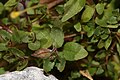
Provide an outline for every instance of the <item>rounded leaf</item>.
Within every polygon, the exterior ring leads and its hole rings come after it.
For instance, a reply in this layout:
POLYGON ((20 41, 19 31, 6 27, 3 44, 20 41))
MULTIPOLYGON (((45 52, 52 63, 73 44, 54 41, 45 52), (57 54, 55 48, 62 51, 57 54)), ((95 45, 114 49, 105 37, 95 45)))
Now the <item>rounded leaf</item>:
POLYGON ((65 44, 63 52, 64 54, 64 58, 67 60, 72 61, 81 59, 85 58, 88 54, 88 52, 84 49, 85 48, 77 43, 71 42, 69 42, 65 44))
POLYGON ((28 44, 29 49, 34 50, 36 50, 40 48, 40 41, 35 41, 33 44, 32 42, 28 44))

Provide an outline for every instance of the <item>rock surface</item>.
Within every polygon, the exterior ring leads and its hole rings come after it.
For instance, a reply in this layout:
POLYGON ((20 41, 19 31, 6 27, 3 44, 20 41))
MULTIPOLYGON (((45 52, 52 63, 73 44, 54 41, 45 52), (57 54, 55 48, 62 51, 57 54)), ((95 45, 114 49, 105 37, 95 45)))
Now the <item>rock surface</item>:
POLYGON ((49 76, 44 75, 43 71, 44 70, 36 67, 28 67, 22 71, 17 71, 11 72, 4 74, 0 75, 0 80, 59 80, 56 78, 52 75, 47 75, 49 76))

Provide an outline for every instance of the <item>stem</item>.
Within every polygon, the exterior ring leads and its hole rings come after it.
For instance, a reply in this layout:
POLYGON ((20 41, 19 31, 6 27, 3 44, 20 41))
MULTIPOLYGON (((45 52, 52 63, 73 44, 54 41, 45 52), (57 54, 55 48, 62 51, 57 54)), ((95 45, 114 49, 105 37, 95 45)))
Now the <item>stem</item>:
POLYGON ((20 10, 20 14, 21 14, 31 9, 34 9, 42 6, 38 4, 38 5, 33 6, 25 9, 21 11, 20 10))

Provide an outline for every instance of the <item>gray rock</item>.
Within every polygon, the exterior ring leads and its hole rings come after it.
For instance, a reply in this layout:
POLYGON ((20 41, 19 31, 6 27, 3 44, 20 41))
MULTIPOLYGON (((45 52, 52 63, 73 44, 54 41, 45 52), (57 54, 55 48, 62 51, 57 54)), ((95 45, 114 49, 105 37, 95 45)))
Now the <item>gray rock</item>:
POLYGON ((45 76, 43 72, 43 69, 42 69, 35 67, 28 67, 22 71, 17 71, 11 72, 4 74, 0 75, 0 80, 59 80, 56 78, 52 75, 45 76))

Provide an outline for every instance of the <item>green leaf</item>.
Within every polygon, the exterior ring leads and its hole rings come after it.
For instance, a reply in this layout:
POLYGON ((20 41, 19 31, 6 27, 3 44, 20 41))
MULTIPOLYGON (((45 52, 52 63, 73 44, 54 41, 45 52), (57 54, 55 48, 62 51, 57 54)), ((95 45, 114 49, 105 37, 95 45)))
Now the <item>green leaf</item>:
POLYGON ((100 66, 97 71, 96 74, 99 75, 103 73, 104 72, 104 68, 103 70, 101 66, 100 66))
POLYGON ((39 40, 40 40, 41 46, 41 48, 47 48, 51 46, 53 41, 52 40, 51 36, 50 35, 50 29, 44 29, 42 30, 38 31, 40 32, 36 32, 36 39, 39 40))
POLYGON ((87 5, 86 4, 85 9, 83 12, 81 19, 83 22, 88 22, 92 17, 94 13, 95 9, 87 5))
POLYGON ((88 70, 91 76, 93 76, 96 72, 97 68, 95 67, 90 67, 88 70))
POLYGON ((17 64, 17 70, 22 70, 23 69, 27 66, 28 62, 27 58, 26 60, 19 61, 17 64))
POLYGON ((18 60, 18 57, 15 57, 12 53, 8 53, 4 55, 3 58, 5 60, 10 63, 12 63, 18 60))
POLYGON ((48 59, 44 59, 43 64, 43 70, 44 68, 45 72, 47 72, 51 71, 51 68, 52 70, 55 64, 55 62, 52 62, 48 59))
POLYGON ((99 36, 104 40, 108 38, 109 36, 109 34, 105 34, 105 33, 102 35, 99 36))
POLYGON ((0 13, 1 15, 4 9, 4 7, 2 3, 0 1, 0 13))
POLYGON ((117 24, 118 22, 117 21, 117 17, 112 16, 107 22, 107 23, 112 24, 117 24))
POLYGON ((5 25, 11 24, 10 23, 8 18, 3 18, 2 21, 5 25))
POLYGON ((36 50, 40 48, 40 41, 34 41, 36 42, 32 42, 28 43, 28 48, 32 50, 36 50))
POLYGON ((104 13, 102 17, 100 16, 101 17, 96 17, 95 22, 97 24, 100 26, 105 27, 107 26, 107 21, 113 16, 112 11, 111 9, 106 9, 105 8, 104 13))
POLYGON ((52 27, 51 32, 50 34, 53 40, 53 45, 58 48, 62 46, 64 41, 64 34, 61 29, 57 28, 53 28, 52 27))
POLYGON ((99 19, 97 16, 95 19, 95 23, 103 27, 107 26, 106 20, 102 19, 99 19))
POLYGON ((55 65, 60 72, 62 72, 64 70, 66 62, 66 60, 62 58, 60 61, 60 63, 56 63, 56 65, 55 65))
POLYGON ((4 7, 8 10, 9 9, 13 6, 17 4, 16 0, 9 0, 5 3, 4 7))
POLYGON ((87 36, 90 37, 94 34, 95 30, 94 25, 87 25, 83 27, 84 31, 87 32, 87 36))
POLYGON ((112 28, 118 28, 119 26, 119 24, 114 24, 116 25, 108 25, 105 27, 112 28))
POLYGON ((64 22, 71 18, 81 11, 83 8, 85 4, 86 0, 69 0, 64 6, 65 12, 64 16, 62 18, 62 22, 64 22))
POLYGON ((120 44, 118 42, 117 45, 117 50, 119 54, 120 57, 120 44))
POLYGON ((92 45, 88 45, 87 48, 87 50, 91 52, 95 51, 95 50, 92 45))
POLYGON ((16 48, 9 48, 9 51, 16 56, 20 57, 24 57, 25 53, 24 55, 24 52, 16 48))
POLYGON ((109 37, 105 42, 105 46, 104 46, 107 51, 112 41, 112 37, 109 37))
POLYGON ((97 47, 100 49, 104 47, 105 44, 103 40, 101 39, 98 43, 97 47))
POLYGON ((72 79, 78 78, 82 75, 77 71, 75 71, 73 72, 72 70, 71 75, 72 79))
POLYGON ((12 36, 11 41, 18 43, 21 43, 21 38, 20 37, 19 30, 14 30, 12 36))
POLYGON ((96 10, 99 15, 101 15, 103 13, 104 9, 104 4, 102 3, 98 3, 96 6, 96 10))
POLYGON ((0 43, 0 51, 4 51, 8 49, 6 45, 8 44, 5 43, 0 43))
POLYGON ((77 43, 71 42, 69 42, 65 44, 64 47, 64 51, 63 49, 64 56, 66 60, 71 61, 77 60, 85 58, 88 54, 88 52, 82 47, 84 46, 82 46, 77 43))
POLYGON ((59 5, 55 7, 56 11, 60 14, 63 14, 64 10, 63 6, 64 7, 63 5, 59 5))
POLYGON ((95 56, 95 58, 101 59, 105 58, 106 54, 104 50, 102 50, 98 52, 97 53, 95 56))
POLYGON ((2 66, 0 69, 0 75, 5 73, 6 72, 4 68, 2 66))
POLYGON ((79 21, 78 23, 74 25, 74 27, 78 33, 79 32, 81 31, 81 25, 79 21))
POLYGON ((100 64, 100 63, 94 60, 90 63, 95 66, 99 66, 100 64))
POLYGON ((0 34, 4 40, 9 39, 10 40, 12 36, 11 33, 8 32, 4 30, 0 30, 0 34))

